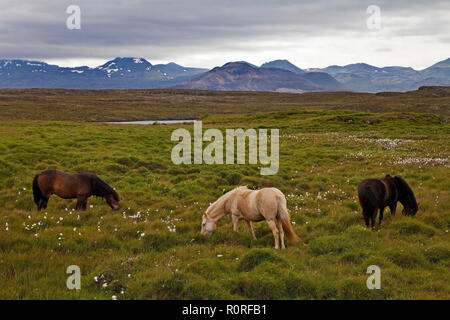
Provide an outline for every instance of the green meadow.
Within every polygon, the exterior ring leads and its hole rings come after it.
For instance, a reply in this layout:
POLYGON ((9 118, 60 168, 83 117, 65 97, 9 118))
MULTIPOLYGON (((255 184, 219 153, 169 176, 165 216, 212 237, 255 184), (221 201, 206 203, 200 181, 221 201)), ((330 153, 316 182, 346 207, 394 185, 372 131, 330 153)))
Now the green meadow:
POLYGON ((224 115, 203 115, 203 129, 214 128, 276 128, 280 130, 280 169, 275 176, 260 176, 259 165, 174 165, 171 160, 171 150, 177 143, 171 141, 171 132, 180 126, 193 131, 193 125, 113 125, 86 122, 14 120, 0 122, 0 299, 112 299, 114 295, 118 299, 450 299, 450 147, 450 128, 447 117, 438 113, 390 112, 375 113, 339 110, 291 110, 249 114, 243 109, 240 113, 224 115), (230 216, 223 217, 213 237, 205 238, 200 234, 201 217, 206 208, 221 195, 239 185, 246 185, 250 188, 276 187, 286 195, 294 228, 302 241, 281 251, 273 250, 273 236, 265 222, 254 223, 257 240, 252 239, 243 222, 239 233, 233 232, 230 216), (81 170, 95 173, 116 189, 121 199, 121 211, 112 211, 101 198, 90 197, 87 211, 74 211, 75 202, 52 196, 46 210, 38 212, 33 201, 31 183, 34 176, 47 168, 73 172, 81 170), (414 218, 402 216, 400 203, 395 217, 386 210, 382 226, 373 232, 365 228, 357 197, 357 186, 365 178, 382 178, 387 173, 404 177, 414 190, 420 209, 414 218), (366 268, 375 264, 381 268, 381 290, 368 290, 366 268), (81 270, 81 290, 68 290, 66 268, 77 264, 81 270))

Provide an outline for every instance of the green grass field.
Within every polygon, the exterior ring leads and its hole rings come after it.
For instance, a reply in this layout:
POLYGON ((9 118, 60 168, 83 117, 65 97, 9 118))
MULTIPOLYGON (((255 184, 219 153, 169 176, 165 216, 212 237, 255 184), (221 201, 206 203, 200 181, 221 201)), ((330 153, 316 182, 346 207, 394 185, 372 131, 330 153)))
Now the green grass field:
POLYGON ((246 114, 245 107, 240 114, 203 116, 203 128, 280 128, 280 170, 276 176, 261 176, 257 165, 174 165, 169 155, 175 143, 170 140, 171 132, 180 126, 192 129, 192 124, 147 126, 24 120, 21 115, 0 124, 0 299, 111 299, 113 295, 120 299, 450 299, 450 173, 450 130, 448 119, 438 113, 368 113, 361 111, 286 111, 246 114), (257 240, 253 241, 244 223, 239 233, 232 232, 231 217, 221 219, 215 234, 209 240, 200 235, 201 215, 212 201, 238 185, 246 185, 250 188, 277 187, 286 195, 295 231, 302 240, 282 251, 273 250, 273 237, 265 222, 254 223, 257 240), (87 211, 74 211, 75 202, 52 197, 46 210, 37 212, 32 199, 31 183, 35 174, 51 168, 69 172, 81 170, 96 173, 116 189, 122 199, 120 212, 112 211, 102 199, 90 198, 87 211), (381 178, 387 173, 403 176, 414 189, 420 210, 414 218, 401 216, 401 204, 395 217, 385 212, 382 228, 374 232, 365 229, 357 198, 357 186, 364 178, 381 178), (82 275, 81 290, 68 290, 66 268, 71 264, 79 265, 82 275), (381 290, 368 290, 366 285, 368 265, 378 265, 381 269, 381 290))

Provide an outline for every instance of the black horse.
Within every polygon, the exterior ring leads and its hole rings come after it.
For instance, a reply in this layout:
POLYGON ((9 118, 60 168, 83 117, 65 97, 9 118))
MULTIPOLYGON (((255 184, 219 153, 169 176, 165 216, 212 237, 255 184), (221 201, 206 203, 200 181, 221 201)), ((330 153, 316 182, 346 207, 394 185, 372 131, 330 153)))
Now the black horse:
POLYGON ((406 215, 414 216, 418 210, 418 206, 413 191, 404 179, 399 176, 392 177, 388 174, 383 179, 369 179, 362 181, 358 187, 358 195, 360 204, 363 210, 363 214, 366 226, 369 227, 369 222, 371 222, 371 228, 374 229, 378 208, 380 211, 379 223, 381 227, 381 222, 383 218, 384 207, 389 206, 392 215, 395 215, 398 200, 404 206, 402 213, 406 215))
POLYGON ((55 194, 64 199, 77 199, 76 210, 82 209, 86 211, 87 199, 92 195, 105 198, 109 206, 115 210, 119 210, 119 197, 115 190, 97 176, 93 174, 82 172, 75 174, 70 174, 61 172, 54 170, 47 170, 36 176, 33 181, 33 188, 34 200, 37 206, 38 210, 45 209, 50 196, 55 194))

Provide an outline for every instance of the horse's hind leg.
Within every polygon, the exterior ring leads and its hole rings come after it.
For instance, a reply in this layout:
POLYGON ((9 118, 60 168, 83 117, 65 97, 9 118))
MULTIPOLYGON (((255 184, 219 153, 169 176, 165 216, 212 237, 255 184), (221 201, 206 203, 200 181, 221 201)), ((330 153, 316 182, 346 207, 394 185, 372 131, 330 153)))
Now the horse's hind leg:
POLYGON ((281 219, 282 218, 278 217, 278 226, 281 242, 281 249, 285 249, 284 236, 284 232, 281 219))
POLYGON ((279 244, 279 232, 274 221, 275 220, 268 220, 267 222, 269 226, 269 227, 272 231, 275 241, 275 249, 280 249, 279 244))
POLYGON ((379 209, 375 208, 372 214, 371 219, 371 228, 373 232, 375 229, 376 222, 376 218, 378 210, 379 209))
POLYGON ((256 238, 253 227, 251 223, 251 221, 246 220, 246 222, 248 226, 249 231, 251 234, 253 239, 256 240, 256 238))
POLYGON ((40 211, 43 207, 43 200, 41 197, 37 205, 37 210, 40 211))
POLYGON ((47 204, 49 199, 47 198, 45 198, 41 197, 38 204, 38 211, 42 210, 40 209, 45 209, 47 208, 47 204))

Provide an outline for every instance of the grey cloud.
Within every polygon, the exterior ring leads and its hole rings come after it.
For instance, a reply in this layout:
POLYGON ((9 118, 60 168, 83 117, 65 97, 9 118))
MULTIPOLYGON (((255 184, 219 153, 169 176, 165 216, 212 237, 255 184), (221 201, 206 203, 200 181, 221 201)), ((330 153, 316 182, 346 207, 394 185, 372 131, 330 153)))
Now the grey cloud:
POLYGON ((393 24, 384 26, 392 37, 419 35, 428 36, 447 44, 445 39, 450 30, 446 18, 450 12, 450 3, 443 1, 373 1, 297 1, 291 0, 271 1, 255 0, 239 1, 233 0, 149 1, 131 0, 89 1, 85 0, 55 1, 39 0, 35 1, 15 0, 2 1, 0 13, 0 56, 10 58, 17 57, 42 59, 57 58, 61 59, 83 57, 100 58, 123 55, 130 56, 140 56, 162 60, 185 54, 220 55, 220 52, 240 50, 256 55, 263 42, 274 41, 300 42, 322 37, 334 37, 337 41, 366 36, 366 7, 372 4, 380 6, 385 21, 393 24), (68 30, 65 25, 67 16, 66 9, 71 3, 81 6, 82 30, 68 30), (402 19, 409 18, 417 22, 411 24, 401 24, 402 19))

